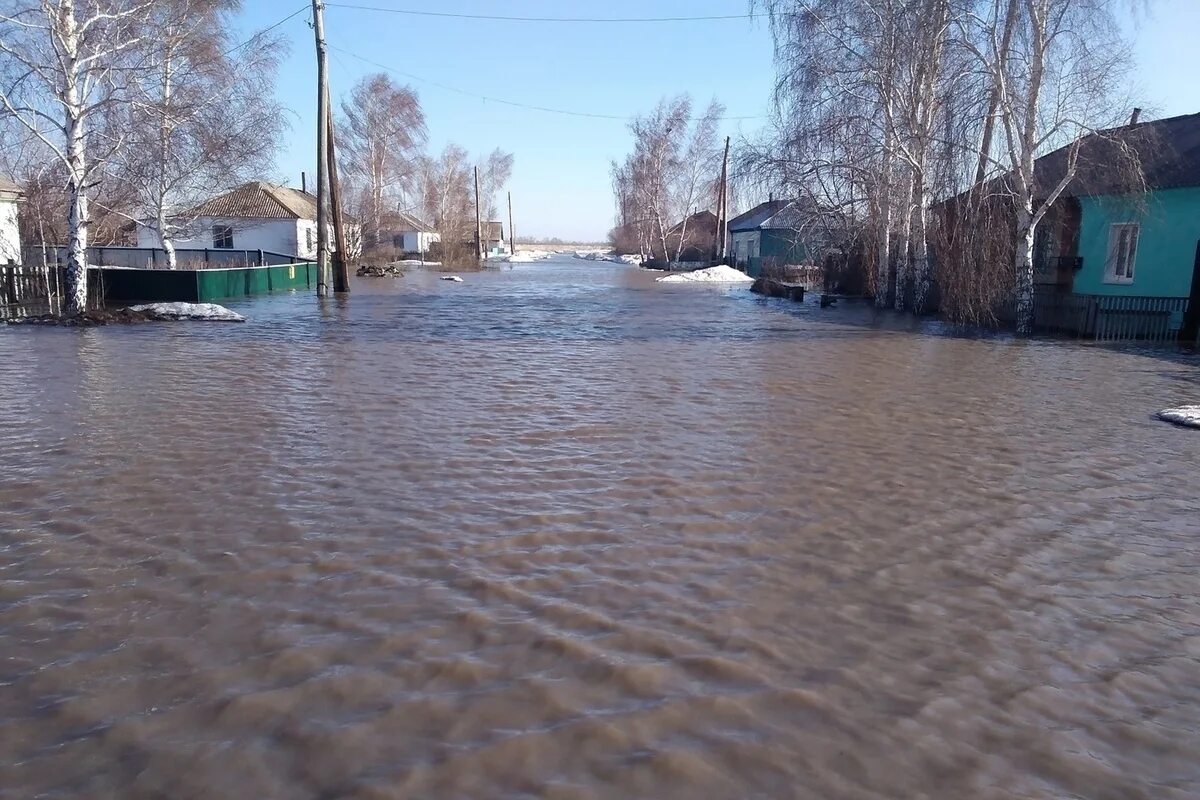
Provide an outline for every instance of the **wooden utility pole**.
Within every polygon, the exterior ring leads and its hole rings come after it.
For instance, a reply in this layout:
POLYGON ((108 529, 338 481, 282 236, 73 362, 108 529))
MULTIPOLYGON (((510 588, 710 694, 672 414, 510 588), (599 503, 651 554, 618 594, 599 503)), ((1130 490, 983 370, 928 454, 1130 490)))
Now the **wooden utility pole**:
POLYGON ((513 216, 511 192, 508 192, 507 195, 510 226, 509 231, 510 255, 515 256, 516 252, 515 247, 515 229, 513 223, 513 216))
POLYGON ((727 231, 728 221, 727 217, 728 197, 727 185, 728 171, 728 162, 730 146, 730 137, 726 136, 718 202, 719 206, 717 211, 718 227, 716 234, 716 245, 717 249, 716 258, 717 262, 722 262, 726 259, 727 241, 727 231))
POLYGON ((480 192, 480 186, 478 169, 477 165, 474 169, 475 193, 476 217, 476 250, 477 260, 486 260, 486 254, 481 217, 480 192))
POLYGON ((332 259, 334 292, 345 293, 350 291, 349 273, 347 257, 347 250, 342 209, 340 201, 340 187, 337 168, 335 133, 333 124, 331 106, 326 103, 326 119, 328 142, 328 159, 330 198, 332 210, 335 244, 335 251, 332 259))
POLYGON ((317 295, 322 296, 327 293, 329 276, 329 254, 327 206, 328 182, 327 171, 329 102, 328 83, 327 48, 324 32, 323 16, 324 4, 321 0, 313 0, 313 12, 316 47, 318 95, 317 100, 317 264, 318 268, 317 295))

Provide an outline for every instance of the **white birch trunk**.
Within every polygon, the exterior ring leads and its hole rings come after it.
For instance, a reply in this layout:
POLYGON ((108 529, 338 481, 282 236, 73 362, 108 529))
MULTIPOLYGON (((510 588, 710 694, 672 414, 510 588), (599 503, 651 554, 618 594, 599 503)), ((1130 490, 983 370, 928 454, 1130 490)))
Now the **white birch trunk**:
POLYGON ((87 257, 89 213, 86 182, 87 172, 85 141, 84 99, 80 95, 79 35, 74 14, 74 3, 67 2, 62 12, 62 46, 64 53, 64 87, 63 99, 67 153, 69 209, 68 218, 68 254, 66 296, 66 313, 76 315, 88 310, 87 257))
POLYGON ((896 292, 894 308, 898 311, 905 311, 905 285, 909 276, 912 209, 915 174, 909 170, 903 202, 901 206, 901 236, 898 255, 896 285, 896 292))
POLYGON ((1034 307, 1034 281, 1033 260, 1034 238, 1036 228, 1032 221, 1032 211, 1027 205, 1017 210, 1016 236, 1014 260, 1016 283, 1015 292, 1017 333, 1023 337, 1033 334, 1035 312, 1034 307))

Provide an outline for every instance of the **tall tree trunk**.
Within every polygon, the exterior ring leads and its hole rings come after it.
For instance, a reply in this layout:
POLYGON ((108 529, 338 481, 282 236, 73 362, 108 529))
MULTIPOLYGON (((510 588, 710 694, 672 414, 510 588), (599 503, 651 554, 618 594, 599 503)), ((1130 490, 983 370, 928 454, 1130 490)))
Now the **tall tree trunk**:
POLYGON ((70 54, 65 72, 67 79, 65 95, 69 204, 68 229, 68 256, 66 298, 66 312, 70 315, 80 314, 88 309, 87 256, 89 215, 86 179, 85 124, 83 106, 84 99, 79 97, 77 52, 78 36, 73 26, 73 8, 69 16, 70 24, 66 25, 64 38, 68 43, 66 48, 70 54))
POLYGON ((917 270, 913 313, 918 314, 926 313, 928 301, 932 280, 932 266, 929 258, 927 212, 923 187, 923 183, 917 183, 917 198, 915 204, 916 229, 915 246, 915 261, 917 270))
POLYGON ((901 219, 900 217, 901 228, 897 262, 896 293, 894 308, 898 311, 903 311, 906 307, 905 286, 910 274, 910 256, 912 209, 914 190, 915 172, 909 168, 905 184, 904 197, 900 207, 901 219))
POLYGON ((884 160, 878 192, 880 210, 880 232, 878 246, 877 285, 875 299, 875 306, 881 309, 889 307, 888 296, 891 279, 891 234, 893 201, 890 195, 891 189, 892 160, 891 151, 891 134, 890 127, 885 133, 884 148, 884 160))
POLYGON ((165 253, 168 269, 173 270, 177 268, 176 252, 173 244, 167 216, 167 170, 170 157, 172 82, 172 54, 169 45, 164 52, 163 69, 163 88, 160 131, 158 173, 158 187, 156 201, 156 222, 161 246, 165 253))
POLYGON ((160 201, 157 206, 156 213, 156 225, 158 229, 160 245, 166 255, 167 268, 173 270, 177 269, 177 259, 176 252, 169 229, 165 205, 160 201))
POLYGON ((1014 263, 1016 282, 1015 292, 1017 333, 1022 336, 1032 335, 1034 326, 1034 285, 1033 252, 1036 226, 1032 222, 1032 209, 1028 205, 1020 207, 1017 211, 1014 263))
POLYGON ((1008 0, 999 46, 997 52, 997 62, 992 79, 992 87, 989 94, 988 109, 983 121, 983 126, 974 181, 972 191, 986 178, 989 155, 992 145, 997 114, 1002 97, 1002 82, 999 76, 1006 70, 1019 10, 1019 0, 1008 0))

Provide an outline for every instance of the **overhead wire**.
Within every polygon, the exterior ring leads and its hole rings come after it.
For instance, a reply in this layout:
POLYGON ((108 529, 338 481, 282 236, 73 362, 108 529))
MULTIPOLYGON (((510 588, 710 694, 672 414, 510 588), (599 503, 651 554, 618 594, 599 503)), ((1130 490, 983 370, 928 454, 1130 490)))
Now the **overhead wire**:
MULTIPOLYGON (((493 97, 439 82, 397 69, 344 49, 331 45, 327 45, 330 51, 336 51, 382 70, 419 82, 424 83, 452 92, 476 98, 484 101, 512 107, 566 116, 617 121, 628 121, 633 118, 628 115, 616 115, 556 108, 493 97)), ((719 119, 729 121, 738 121, 764 119, 760 114, 749 116, 724 116, 719 119)))
POLYGON ((245 40, 226 51, 221 54, 222 57, 227 56, 250 44, 263 35, 277 28, 311 8, 310 4, 304 4, 287 16, 273 24, 256 32, 245 40))
POLYGON ((738 14, 660 17, 628 17, 624 18, 588 17, 533 17, 485 14, 473 14, 392 8, 335 2, 329 2, 325 6, 404 15, 490 21, 551 23, 620 24, 717 21, 726 21, 771 16, 770 12, 759 14, 752 13, 738 14))

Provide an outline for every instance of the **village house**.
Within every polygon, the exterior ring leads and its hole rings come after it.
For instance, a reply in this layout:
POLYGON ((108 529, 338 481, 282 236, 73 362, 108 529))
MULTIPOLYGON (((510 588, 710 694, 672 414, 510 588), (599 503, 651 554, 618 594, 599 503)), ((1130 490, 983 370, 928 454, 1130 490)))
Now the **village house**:
POLYGON ((0 264, 4 264, 21 261, 21 246, 18 222, 18 204, 22 201, 24 196, 22 191, 16 184, 0 175, 0 264))
POLYGON ((408 213, 400 211, 395 214, 395 220, 387 227, 390 232, 392 245, 397 252, 403 254, 412 254, 427 253, 435 243, 440 242, 440 235, 433 226, 408 213))
MULTIPOLYGON (((317 203, 314 195, 301 190, 254 180, 207 201, 179 216, 180 229, 172 239, 176 248, 199 249, 258 250, 313 259, 317 254, 317 203)), ((138 225, 138 247, 157 248, 160 244, 157 231, 146 225, 138 225)), ((335 247, 330 233, 330 248, 335 247)))
MULTIPOLYGON (((1191 294, 1200 230, 1200 113, 1137 124, 1095 134, 1080 142, 1078 173, 1062 197, 1043 222, 1035 238, 1035 264, 1039 282, 1078 294, 1184 298, 1191 294), (1127 148, 1140 166, 1145 185, 1131 187, 1117 148, 1127 148)), ((1038 160, 1034 168, 1039 187, 1052 186, 1065 172, 1068 149, 1064 147, 1038 160)))
MULTIPOLYGON (((1123 127, 1096 132, 1046 155, 1035 161, 1035 208, 1066 173, 1073 146, 1077 163, 1074 176, 1037 228, 1034 241, 1035 311, 1038 327, 1064 330, 1098 338, 1169 338, 1180 329, 1189 300, 1200 292, 1200 113, 1146 122, 1133 121, 1123 127)), ((953 226, 962 195, 933 208, 953 226)))
POLYGON ((765 267, 814 264, 821 254, 811 252, 814 231, 810 231, 813 215, 805 213, 800 204, 792 200, 769 200, 730 220, 729 229, 731 255, 735 266, 754 277, 761 275, 765 267))
MULTIPOLYGON (((509 244, 505 238, 503 224, 499 221, 488 221, 483 224, 483 248, 485 256, 492 257, 510 254, 509 244)), ((472 228, 468 231, 462 244, 468 248, 476 246, 474 240, 476 233, 472 222, 472 228)))
POLYGON ((665 233, 667 252, 665 256, 661 253, 661 244, 654 242, 654 259, 685 263, 710 262, 714 254, 718 220, 713 212, 706 210, 693 213, 673 226, 665 233))

